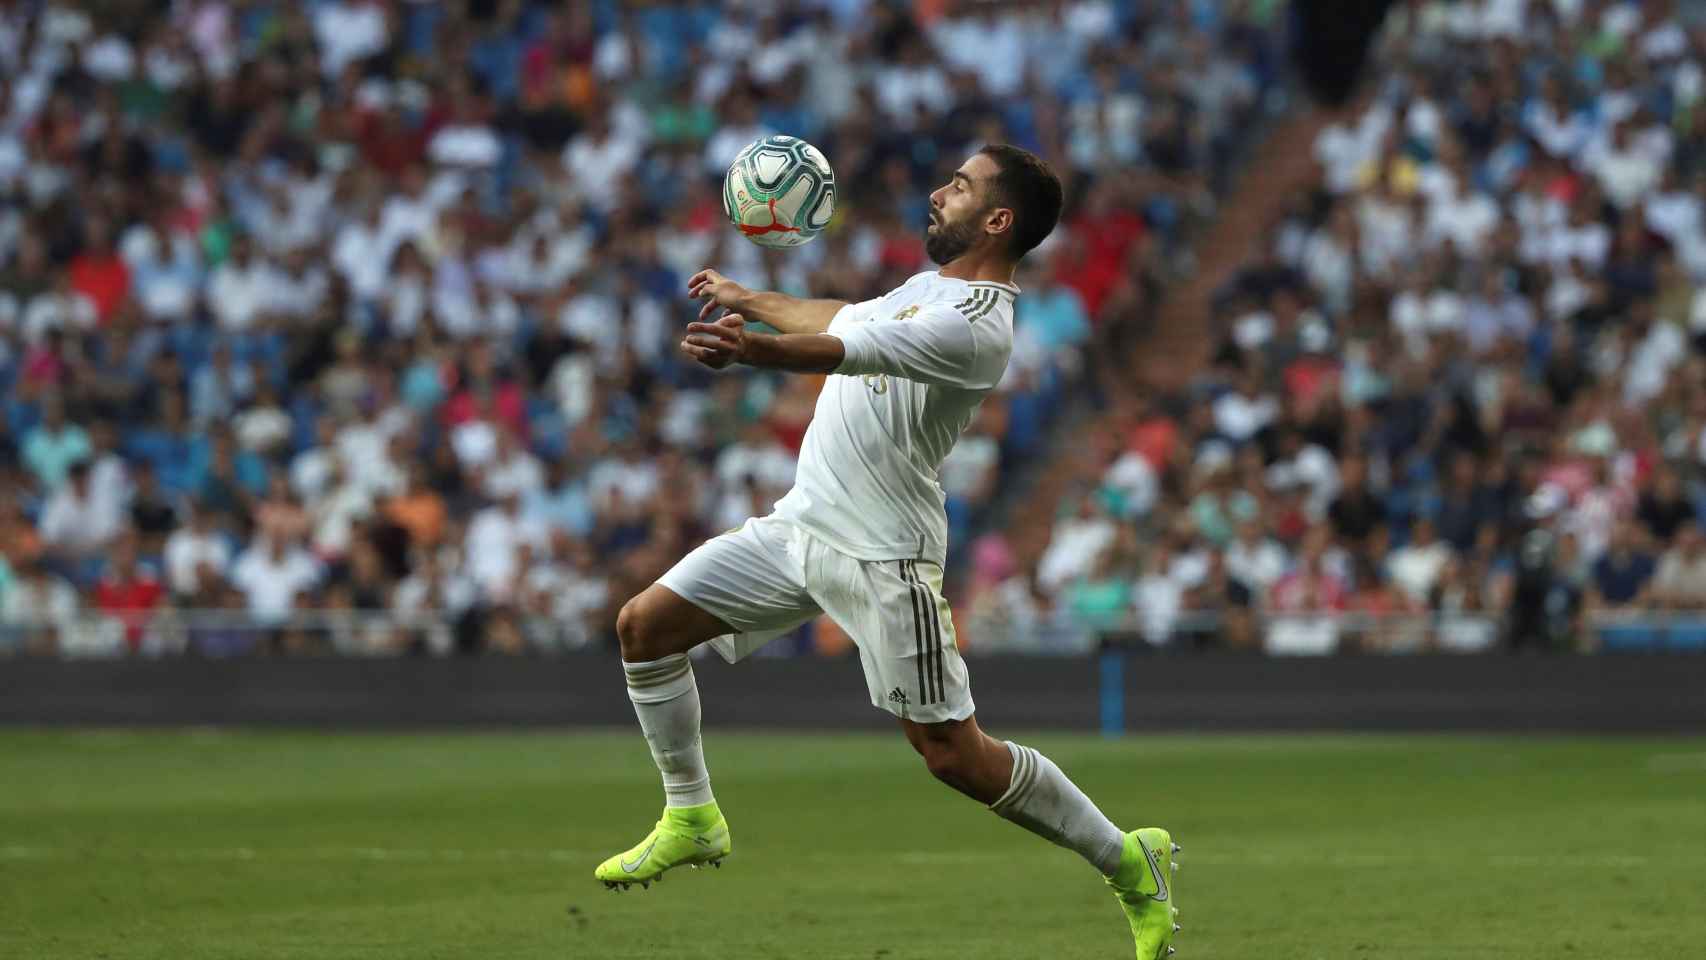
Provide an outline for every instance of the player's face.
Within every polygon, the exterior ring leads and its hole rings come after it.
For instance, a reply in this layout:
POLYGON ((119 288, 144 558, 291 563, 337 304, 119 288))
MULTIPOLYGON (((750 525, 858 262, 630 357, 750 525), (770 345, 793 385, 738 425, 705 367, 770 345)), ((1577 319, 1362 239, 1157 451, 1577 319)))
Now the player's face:
POLYGON ((991 204, 986 198, 988 187, 986 180, 996 172, 994 162, 980 153, 958 168, 949 183, 931 193, 929 219, 925 234, 926 253, 935 264, 942 265, 960 257, 984 235, 984 226, 991 204))

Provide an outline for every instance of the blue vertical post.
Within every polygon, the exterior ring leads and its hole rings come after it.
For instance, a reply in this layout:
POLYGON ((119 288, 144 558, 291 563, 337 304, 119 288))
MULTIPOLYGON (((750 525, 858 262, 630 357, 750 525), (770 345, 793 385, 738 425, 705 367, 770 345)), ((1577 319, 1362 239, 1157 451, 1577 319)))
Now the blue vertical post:
POLYGON ((1120 737, 1124 730, 1124 698, 1123 669, 1124 655, 1118 648, 1110 647, 1103 650, 1099 658, 1100 696, 1100 724, 1102 735, 1108 738, 1120 737))

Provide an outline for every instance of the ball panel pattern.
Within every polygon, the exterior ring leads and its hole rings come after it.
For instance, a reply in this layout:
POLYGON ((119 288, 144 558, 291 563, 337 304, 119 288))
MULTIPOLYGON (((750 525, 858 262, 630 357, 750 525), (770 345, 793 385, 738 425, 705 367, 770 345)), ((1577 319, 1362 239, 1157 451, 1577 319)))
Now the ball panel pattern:
POLYGON ((835 184, 833 172, 822 152, 802 139, 781 135, 763 138, 743 148, 731 166, 724 181, 723 204, 726 216, 749 239, 763 246, 788 247, 808 242, 824 229, 833 217, 835 184))

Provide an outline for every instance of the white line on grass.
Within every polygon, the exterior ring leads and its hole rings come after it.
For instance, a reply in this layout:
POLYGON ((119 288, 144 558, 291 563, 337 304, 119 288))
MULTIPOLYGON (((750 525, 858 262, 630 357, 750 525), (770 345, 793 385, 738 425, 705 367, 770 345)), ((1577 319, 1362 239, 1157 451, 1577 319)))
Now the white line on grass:
POLYGON ((1648 772, 1663 773, 1706 772, 1706 752, 1693 752, 1691 753, 1669 753, 1655 754, 1648 757, 1645 765, 1648 772))

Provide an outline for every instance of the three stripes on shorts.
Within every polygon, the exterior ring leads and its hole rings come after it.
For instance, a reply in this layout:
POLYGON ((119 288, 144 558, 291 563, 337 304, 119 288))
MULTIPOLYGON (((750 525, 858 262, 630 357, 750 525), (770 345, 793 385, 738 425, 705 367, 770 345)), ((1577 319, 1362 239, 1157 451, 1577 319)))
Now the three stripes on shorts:
POLYGON ((918 577, 914 560, 898 560, 901 578, 908 586, 912 601, 915 630, 915 648, 921 706, 945 700, 944 668, 938 609, 930 589, 918 577))

